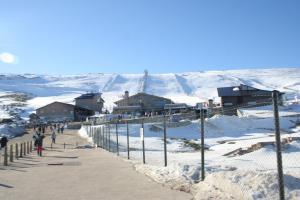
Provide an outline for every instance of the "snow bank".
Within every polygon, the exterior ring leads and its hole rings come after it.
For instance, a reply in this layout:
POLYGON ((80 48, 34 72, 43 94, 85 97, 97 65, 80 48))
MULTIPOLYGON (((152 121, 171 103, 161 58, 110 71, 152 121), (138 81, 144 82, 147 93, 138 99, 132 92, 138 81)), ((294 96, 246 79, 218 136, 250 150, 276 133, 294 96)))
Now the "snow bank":
POLYGON ((26 131, 24 126, 19 126, 15 124, 1 124, 0 127, 0 137, 5 136, 9 138, 13 138, 14 137, 23 135, 25 132, 26 131))
MULTIPOLYGON (((276 172, 252 171, 234 170, 236 171, 227 171, 217 172, 212 174, 208 174, 204 182, 200 182, 193 187, 193 192, 196 200, 209 199, 238 199, 236 200, 245 199, 267 199, 271 200, 279 198, 278 180, 276 172)), ((300 195, 300 173, 292 175, 285 174, 284 178, 285 186, 286 199, 299 199, 300 195)))
POLYGON ((82 126, 80 130, 78 132, 79 136, 85 139, 87 139, 88 142, 92 143, 93 141, 92 142, 92 137, 88 135, 88 132, 87 127, 82 126))

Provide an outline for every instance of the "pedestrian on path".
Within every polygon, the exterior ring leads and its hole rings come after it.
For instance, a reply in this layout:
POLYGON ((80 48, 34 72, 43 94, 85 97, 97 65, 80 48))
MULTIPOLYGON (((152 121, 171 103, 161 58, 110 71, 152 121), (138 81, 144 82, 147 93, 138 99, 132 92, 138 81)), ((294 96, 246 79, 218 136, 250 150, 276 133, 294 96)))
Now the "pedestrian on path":
POLYGON ((39 132, 37 131, 36 131, 33 136, 34 143, 34 147, 37 148, 37 141, 39 132))
POLYGON ((53 130, 52 133, 51 137, 52 139, 52 143, 55 144, 56 136, 55 130, 53 130))
POLYGON ((45 136, 39 133, 38 132, 37 145, 37 154, 40 156, 42 156, 43 144, 43 140, 45 136))
POLYGON ((6 136, 3 136, 0 141, 0 149, 4 148, 4 146, 5 148, 8 142, 8 140, 6 136))

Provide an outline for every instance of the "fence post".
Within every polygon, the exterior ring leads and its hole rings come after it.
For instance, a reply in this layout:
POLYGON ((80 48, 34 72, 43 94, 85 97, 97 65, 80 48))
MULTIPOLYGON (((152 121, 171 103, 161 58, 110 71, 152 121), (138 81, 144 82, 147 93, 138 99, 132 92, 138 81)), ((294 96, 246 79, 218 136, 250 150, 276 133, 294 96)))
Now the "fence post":
POLYGON ((15 158, 18 159, 19 152, 18 149, 18 143, 16 143, 15 146, 15 158))
POLYGON ((105 133, 106 131, 105 137, 106 135, 106 150, 108 150, 108 133, 107 124, 105 124, 105 131, 106 129, 105 133))
POLYGON ((5 146, 4 149, 4 166, 7 166, 8 164, 8 156, 7 153, 8 155, 7 150, 7 146, 5 146))
POLYGON ((277 162, 278 176, 279 190, 279 194, 280 200, 284 200, 285 199, 284 192, 284 183, 283 176, 282 159, 282 155, 280 132, 279 116, 278 107, 278 96, 279 92, 275 90, 272 93, 273 106, 274 116, 275 131, 276 147, 277 162))
POLYGON ((20 156, 22 159, 23 155, 23 143, 20 143, 20 156))
POLYGON ((204 110, 202 109, 200 110, 201 124, 201 180, 204 181, 205 177, 205 165, 204 150, 204 110))
POLYGON ((101 128, 102 132, 102 137, 103 149, 105 149, 105 131, 104 126, 99 127, 101 128))
POLYGON ((119 157, 119 150, 118 137, 118 122, 116 122, 116 138, 117 150, 117 154, 119 157))
POLYGON ((127 158, 130 159, 130 153, 129 140, 129 128, 128 121, 126 121, 127 129, 127 158))
POLYGON ((98 146, 101 148, 103 148, 103 145, 101 141, 101 136, 102 138, 101 132, 101 128, 99 128, 97 129, 98 141, 98 146))
POLYGON ((99 131, 100 130, 96 129, 96 141, 93 143, 96 143, 98 148, 101 147, 100 144, 100 138, 99 131))
POLYGON ((167 165, 167 141, 166 126, 166 117, 164 114, 164 120, 163 124, 164 130, 164 164, 166 168, 167 165))
POLYGON ((31 153, 29 151, 29 142, 27 142, 27 154, 31 153))
POLYGON ((23 151, 25 157, 26 155, 26 143, 24 141, 23 146, 23 151))
POLYGON ((143 155, 143 164, 145 164, 145 149, 144 134, 144 121, 142 118, 142 129, 140 134, 141 134, 142 145, 143 155))
POLYGON ((10 162, 13 162, 13 145, 10 145, 10 162))
POLYGON ((111 151, 110 148, 111 141, 110 136, 110 124, 108 124, 108 138, 109 142, 108 147, 109 153, 111 151))

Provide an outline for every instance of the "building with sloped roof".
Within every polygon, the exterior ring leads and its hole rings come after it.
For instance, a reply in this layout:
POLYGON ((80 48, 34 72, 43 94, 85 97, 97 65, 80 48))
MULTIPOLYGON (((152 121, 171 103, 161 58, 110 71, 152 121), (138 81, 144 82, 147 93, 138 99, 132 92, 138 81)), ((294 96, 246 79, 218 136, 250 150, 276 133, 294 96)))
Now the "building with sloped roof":
POLYGON ((41 107, 36 110, 36 114, 41 120, 46 121, 53 121, 57 122, 66 121, 82 121, 86 119, 86 117, 90 116, 94 114, 94 111, 77 106, 65 103, 59 102, 54 102, 42 107, 41 107))
POLYGON ((75 105, 77 106, 91 110, 95 112, 102 113, 102 111, 103 105, 105 101, 103 99, 101 95, 103 94, 99 93, 85 93, 87 94, 82 94, 82 95, 76 98, 75 99, 75 105))
POLYGON ((121 100, 114 102, 117 106, 113 108, 113 113, 118 114, 131 114, 136 115, 136 114, 155 113, 159 114, 163 112, 164 112, 164 108, 166 104, 170 104, 174 103, 170 99, 153 95, 145 93, 138 93, 132 96, 129 96, 129 92, 127 91, 126 90, 125 94, 121 100))
MULTIPOLYGON (((221 106, 224 110, 224 114, 236 114, 236 109, 239 107, 250 107, 263 106, 271 103, 272 101, 272 91, 258 89, 253 87, 242 84, 238 86, 226 87, 217 88, 218 94, 218 95, 221 99, 221 106)), ((279 102, 283 101, 282 100, 282 95, 285 93, 280 93, 279 96, 280 97, 279 102)))

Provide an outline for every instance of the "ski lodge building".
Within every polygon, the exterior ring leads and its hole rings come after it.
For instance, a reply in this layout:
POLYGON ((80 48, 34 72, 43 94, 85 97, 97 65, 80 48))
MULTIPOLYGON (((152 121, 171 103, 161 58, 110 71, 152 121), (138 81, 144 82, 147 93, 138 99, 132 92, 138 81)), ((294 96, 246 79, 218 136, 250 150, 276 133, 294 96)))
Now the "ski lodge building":
POLYGON ((75 98, 75 105, 79 107, 94 111, 95 112, 102 113, 102 111, 103 105, 105 101, 103 100, 101 96, 103 94, 99 93, 87 93, 75 98))
POLYGON ((127 91, 126 90, 122 100, 114 102, 117 106, 113 108, 113 113, 116 114, 128 114, 137 115, 141 114, 141 115, 153 113, 161 114, 165 109, 165 105, 174 103, 170 99, 153 95, 145 93, 138 93, 132 96, 129 96, 129 92, 127 91))
POLYGON ((94 111, 69 104, 60 102, 53 102, 36 110, 36 113, 39 118, 45 121, 61 122, 64 121, 81 121, 85 120, 87 116, 90 116, 94 114, 94 111))
MULTIPOLYGON (((221 106, 223 110, 223 114, 230 115, 236 115, 236 112, 239 107, 254 107, 267 105, 271 103, 272 103, 272 91, 263 90, 259 89, 249 86, 242 84, 238 86, 226 87, 217 88, 218 94, 218 95, 221 99, 221 106)), ((280 93, 279 98, 279 102, 282 102, 282 95, 285 93, 280 93)))

